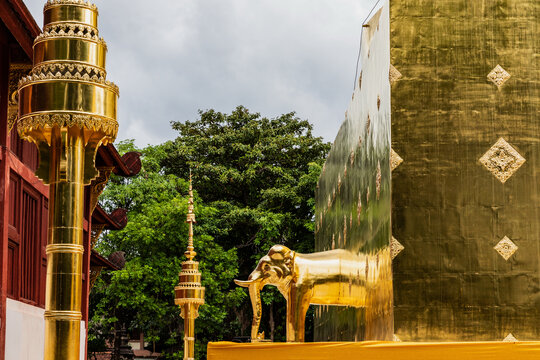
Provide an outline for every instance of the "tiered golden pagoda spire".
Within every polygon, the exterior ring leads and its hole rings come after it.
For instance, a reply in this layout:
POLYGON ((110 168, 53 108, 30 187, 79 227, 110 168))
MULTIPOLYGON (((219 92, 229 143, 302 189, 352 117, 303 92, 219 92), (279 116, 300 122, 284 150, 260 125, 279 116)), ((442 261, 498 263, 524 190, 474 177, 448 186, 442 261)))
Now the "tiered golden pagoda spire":
POLYGON ((194 360, 194 347, 195 337, 194 324, 195 320, 198 316, 198 310, 199 306, 204 304, 204 296, 205 288, 201 286, 201 274, 198 269, 198 262, 193 260, 196 255, 193 244, 193 224, 196 223, 194 211, 194 206, 191 171, 190 170, 188 210, 186 222, 188 223, 188 245, 185 253, 187 260, 182 263, 182 270, 179 275, 179 284, 175 288, 175 304, 179 305, 181 309, 181 315, 184 320, 184 360, 194 360))
POLYGON ((114 141, 118 128, 116 117, 118 88, 106 80, 105 62, 106 44, 98 35, 97 21, 98 13, 96 6, 82 0, 48 0, 44 7, 44 22, 43 33, 34 40, 33 68, 31 74, 20 81, 18 91, 19 105, 17 126, 20 137, 35 143, 39 151, 39 167, 35 174, 49 185, 49 235, 46 249, 47 261, 45 316, 45 360, 80 360, 80 338, 83 252, 84 187, 98 174, 94 163, 97 150, 100 145, 114 141))
POLYGON ((189 189, 188 211, 187 216, 186 223, 188 223, 188 243, 187 250, 185 253, 187 260, 191 262, 196 255, 196 253, 194 250, 193 241, 193 224, 196 223, 194 208, 193 192, 192 185, 192 176, 190 170, 189 189))

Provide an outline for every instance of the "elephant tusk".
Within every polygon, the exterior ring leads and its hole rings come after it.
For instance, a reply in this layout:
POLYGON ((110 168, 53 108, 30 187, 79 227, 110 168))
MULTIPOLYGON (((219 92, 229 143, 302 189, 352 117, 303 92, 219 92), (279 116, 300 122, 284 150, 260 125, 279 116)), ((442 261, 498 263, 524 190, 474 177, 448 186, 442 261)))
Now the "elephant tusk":
POLYGON ((248 280, 244 281, 235 279, 234 282, 238 285, 244 287, 248 287, 252 284, 259 282, 262 280, 260 272, 256 271, 255 271, 249 275, 248 280))
POLYGON ((234 281, 236 285, 244 287, 249 287, 253 282, 252 280, 242 281, 244 280, 239 280, 235 279, 234 281))

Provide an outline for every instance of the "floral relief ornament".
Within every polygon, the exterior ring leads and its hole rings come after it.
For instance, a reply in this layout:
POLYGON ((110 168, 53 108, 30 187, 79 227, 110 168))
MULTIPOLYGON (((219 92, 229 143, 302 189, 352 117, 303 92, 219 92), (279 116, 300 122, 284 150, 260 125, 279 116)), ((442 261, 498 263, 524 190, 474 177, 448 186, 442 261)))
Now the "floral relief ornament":
POLYGON ((512 333, 509 333, 503 340, 503 342, 516 342, 520 341, 518 339, 514 337, 512 333))
POLYGON ((506 236, 493 248, 507 261, 518 249, 518 246, 513 242, 506 236))
POLYGON ((403 160, 392 148, 390 151, 390 163, 391 171, 392 171, 400 165, 403 161, 403 160))
POLYGON ((511 76, 507 71, 498 64, 487 76, 487 78, 491 81, 500 89, 501 87, 511 76))
POLYGON ((404 246, 396 239, 392 236, 390 245, 391 257, 393 260, 403 249, 404 251, 404 246))
POLYGON ((398 81, 402 76, 402 74, 391 64, 390 63, 389 74, 389 81, 391 85, 398 81))
POLYGON ((17 124, 17 129, 21 137, 24 138, 26 133, 39 128, 59 126, 60 127, 67 127, 76 126, 82 129, 85 128, 97 131, 103 131, 106 135, 114 137, 116 136, 118 129, 118 124, 116 120, 95 115, 79 114, 67 114, 61 113, 59 114, 41 114, 28 116, 20 119, 17 124))
POLYGON ((497 142, 479 159, 480 163, 498 179, 501 183, 505 183, 526 161, 507 141, 500 137, 497 142))
POLYGON ((98 10, 97 9, 96 5, 93 4, 88 1, 80 0, 48 0, 44 7, 44 9, 46 9, 51 6, 56 5, 78 5, 85 6, 94 10, 98 10))

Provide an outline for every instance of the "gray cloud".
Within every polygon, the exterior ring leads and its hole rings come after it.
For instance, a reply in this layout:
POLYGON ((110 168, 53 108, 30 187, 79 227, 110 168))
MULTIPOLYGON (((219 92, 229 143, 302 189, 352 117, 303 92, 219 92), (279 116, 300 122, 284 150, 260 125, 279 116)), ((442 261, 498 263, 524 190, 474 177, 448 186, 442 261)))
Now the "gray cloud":
MULTIPOLYGON (((196 120, 198 109, 214 109, 227 113, 240 104, 267 117, 273 117, 292 111, 314 123, 314 133, 328 141, 333 140, 343 119, 352 91, 361 24, 376 0, 296 0, 286 1, 264 0, 156 0, 151 2, 136 0, 102 0, 95 2, 100 11, 100 35, 104 37, 109 47, 107 62, 108 78, 120 86, 119 120, 120 128, 118 139, 134 138, 139 146, 158 143, 175 138, 176 134, 170 127, 169 121, 196 120)), ((25 0, 36 21, 41 25, 43 0, 25 0)))

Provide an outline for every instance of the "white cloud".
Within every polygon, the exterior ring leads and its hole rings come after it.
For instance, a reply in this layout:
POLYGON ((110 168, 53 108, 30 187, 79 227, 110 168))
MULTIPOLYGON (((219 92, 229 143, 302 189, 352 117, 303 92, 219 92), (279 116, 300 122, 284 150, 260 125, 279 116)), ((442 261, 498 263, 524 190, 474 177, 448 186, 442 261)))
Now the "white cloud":
MULTIPOLYGON (((170 128, 169 121, 193 120, 197 118, 197 110, 213 108, 223 112, 229 112, 240 104, 269 118, 292 111, 314 123, 314 133, 331 142, 335 137, 352 94, 361 23, 376 0, 294 0, 286 1, 264 0, 155 0, 151 2, 136 0, 102 0, 95 2, 100 11, 99 28, 109 47, 107 62, 108 78, 120 86, 119 120, 120 124, 119 140, 134 137, 138 145, 155 144, 175 137, 176 133, 170 128)), ((27 6, 41 25, 43 0, 25 0, 27 6)))

